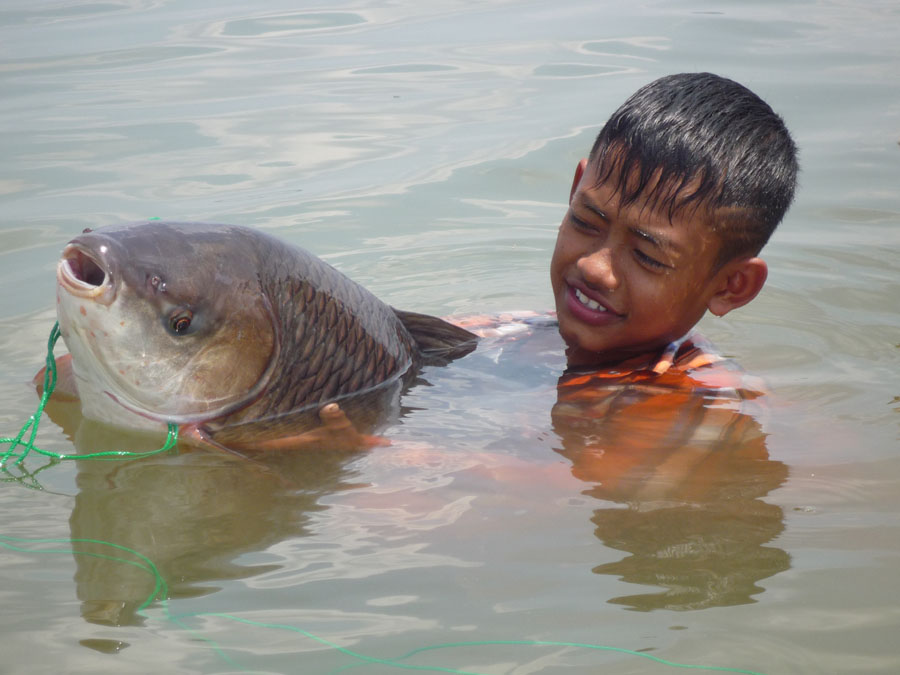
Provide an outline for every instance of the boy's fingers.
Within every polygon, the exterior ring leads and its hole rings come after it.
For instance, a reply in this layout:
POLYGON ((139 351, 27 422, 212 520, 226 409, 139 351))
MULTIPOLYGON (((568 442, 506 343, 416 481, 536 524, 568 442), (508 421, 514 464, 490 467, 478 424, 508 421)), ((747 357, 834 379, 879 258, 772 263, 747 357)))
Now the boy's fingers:
POLYGON ((390 445, 390 441, 382 437, 362 434, 358 432, 344 412, 337 403, 328 403, 319 410, 319 416, 324 426, 319 430, 322 438, 340 449, 354 449, 378 447, 390 445))
POLYGON ((388 438, 372 435, 363 435, 361 438, 365 444, 366 448, 391 446, 391 442, 388 438))
POLYGON ((321 420, 326 428, 330 430, 339 430, 348 428, 352 428, 352 424, 344 412, 337 403, 330 403, 320 408, 319 415, 321 420))

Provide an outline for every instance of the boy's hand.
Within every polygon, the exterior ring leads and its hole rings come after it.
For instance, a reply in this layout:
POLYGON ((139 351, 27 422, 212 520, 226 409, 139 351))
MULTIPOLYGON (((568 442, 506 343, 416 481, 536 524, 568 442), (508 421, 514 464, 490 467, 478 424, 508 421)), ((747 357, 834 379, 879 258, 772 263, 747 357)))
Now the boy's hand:
MULTIPOLYGON (((56 358, 57 379, 55 388, 51 394, 54 401, 75 401, 79 399, 78 391, 72 366, 72 359, 70 354, 65 354, 56 358)), ((44 367, 39 370, 32 380, 39 396, 43 395, 45 373, 48 368, 44 367)))
POLYGON ((368 449, 374 447, 391 445, 389 440, 379 436, 360 434, 337 403, 328 403, 319 410, 319 416, 324 425, 320 428, 307 433, 315 434, 321 440, 323 444, 334 449, 343 450, 349 450, 368 449))

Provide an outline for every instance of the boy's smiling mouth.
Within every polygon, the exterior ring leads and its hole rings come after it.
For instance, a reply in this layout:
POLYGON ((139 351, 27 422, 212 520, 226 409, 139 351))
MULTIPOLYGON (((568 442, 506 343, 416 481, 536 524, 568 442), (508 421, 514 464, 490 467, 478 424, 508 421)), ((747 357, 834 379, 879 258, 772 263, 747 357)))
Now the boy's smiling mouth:
POLYGON ((575 295, 578 300, 592 310, 596 311, 607 312, 608 310, 596 301, 589 298, 578 288, 574 288, 575 295))
POLYGON ((566 304, 569 311, 575 318, 586 323, 597 325, 605 324, 623 318, 624 315, 619 313, 603 299, 590 295, 588 290, 569 283, 566 295, 566 304))

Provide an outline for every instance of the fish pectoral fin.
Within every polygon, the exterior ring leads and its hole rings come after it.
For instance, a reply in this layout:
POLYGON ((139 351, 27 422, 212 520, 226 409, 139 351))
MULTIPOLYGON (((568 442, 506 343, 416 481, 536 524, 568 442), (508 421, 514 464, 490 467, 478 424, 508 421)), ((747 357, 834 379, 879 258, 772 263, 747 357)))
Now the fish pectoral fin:
POLYGON ((433 316, 391 308, 412 336, 425 359, 428 364, 441 365, 470 353, 477 346, 478 336, 471 332, 459 326, 433 316))
MULTIPOLYGON (((75 401, 79 400, 79 395, 72 365, 72 359, 71 354, 65 354, 55 359, 57 378, 55 387, 51 394, 54 400, 61 401, 75 401)), ((32 380, 39 396, 43 396, 44 385, 44 381, 47 369, 45 366, 39 370, 32 380)))
POLYGON ((263 439, 250 441, 235 448, 239 450, 282 451, 325 450, 348 451, 357 451, 390 445, 390 441, 382 437, 360 433, 337 403, 328 403, 319 410, 319 417, 322 423, 320 427, 298 434, 270 439, 263 439))
POLYGON ((206 430, 202 427, 196 424, 188 424, 179 426, 179 442, 184 443, 194 448, 199 449, 222 451, 231 454, 237 455, 244 458, 244 456, 232 449, 214 441, 206 430))

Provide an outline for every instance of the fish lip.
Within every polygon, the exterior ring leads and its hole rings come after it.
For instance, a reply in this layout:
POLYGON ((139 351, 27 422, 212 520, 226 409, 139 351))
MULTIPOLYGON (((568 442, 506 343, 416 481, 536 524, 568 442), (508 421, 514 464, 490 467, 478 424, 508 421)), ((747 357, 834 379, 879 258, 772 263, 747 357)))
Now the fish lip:
POLYGON ((57 276, 58 284, 70 294, 74 296, 95 301, 108 306, 115 300, 117 287, 109 266, 93 251, 81 245, 74 243, 69 243, 64 249, 57 267, 57 276), (98 277, 102 273, 102 280, 98 277))
POLYGON ((111 400, 124 409, 134 414, 149 420, 166 424, 174 424, 178 426, 187 425, 200 424, 209 420, 205 416, 191 415, 168 415, 156 414, 131 405, 109 390, 104 390, 103 393, 111 400))
POLYGON ((118 396, 107 390, 102 392, 118 405, 132 413, 153 421, 164 421, 146 412, 126 404, 118 396))

